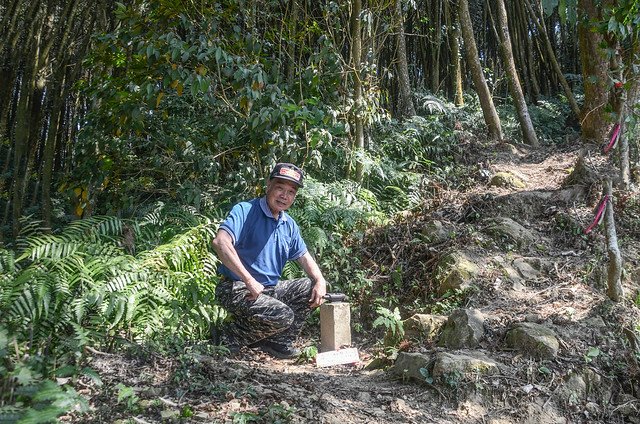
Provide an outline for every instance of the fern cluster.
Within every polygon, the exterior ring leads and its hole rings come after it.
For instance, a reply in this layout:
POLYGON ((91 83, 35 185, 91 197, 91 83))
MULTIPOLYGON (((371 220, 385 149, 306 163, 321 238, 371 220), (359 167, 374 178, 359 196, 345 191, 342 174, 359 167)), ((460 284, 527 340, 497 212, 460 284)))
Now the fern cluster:
POLYGON ((156 212, 136 222, 113 217, 96 217, 77 221, 69 225, 60 234, 46 234, 28 226, 28 233, 17 241, 15 250, 0 249, 0 323, 22 338, 29 352, 43 354, 79 351, 86 345, 107 346, 122 338, 139 341, 168 334, 199 338, 206 332, 210 322, 219 316, 220 312, 214 304, 215 272, 216 261, 209 248, 215 229, 211 221, 202 216, 197 217, 190 211, 183 212, 180 226, 176 224, 178 217, 161 219, 156 212))

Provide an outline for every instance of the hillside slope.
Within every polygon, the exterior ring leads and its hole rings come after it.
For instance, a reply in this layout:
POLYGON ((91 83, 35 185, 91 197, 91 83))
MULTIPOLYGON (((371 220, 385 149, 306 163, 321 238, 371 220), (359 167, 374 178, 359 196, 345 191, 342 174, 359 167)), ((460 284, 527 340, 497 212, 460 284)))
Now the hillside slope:
MULTIPOLYGON (((360 249, 377 291, 389 283, 388 269, 403 269, 397 300, 405 319, 417 312, 446 315, 465 310, 467 322, 480 316, 476 334, 457 345, 461 337, 447 341, 440 326, 434 335, 415 333, 398 344, 400 364, 384 369, 366 367, 379 352, 370 334, 355 334, 354 345, 360 349, 361 365, 316 368, 312 363, 274 360, 256 350, 246 349, 231 357, 207 354, 204 346, 193 346, 174 358, 150 353, 145 360, 95 352, 91 365, 104 377, 102 389, 87 383, 83 389, 96 409, 87 417, 68 419, 73 421, 94 422, 132 421, 235 422, 409 423, 481 423, 640 422, 640 380, 638 334, 640 311, 636 300, 639 292, 638 233, 640 203, 629 193, 615 197, 615 211, 625 270, 623 282, 627 294, 623 302, 613 303, 606 298, 607 256, 602 225, 586 236, 583 231, 593 220, 593 208, 602 194, 596 177, 608 167, 599 153, 582 150, 586 171, 573 169, 580 152, 578 148, 529 150, 525 145, 471 146, 465 160, 473 164, 475 184, 462 192, 433 187, 435 197, 420 210, 400 214, 391 228, 371 230, 360 249), (134 389, 137 400, 127 407, 124 401, 116 405, 118 382, 134 389), (463 258, 472 271, 458 273, 456 278, 443 277, 456 261, 447 258, 463 258), (441 307, 425 311, 412 310, 415 298, 431 299, 441 307), (526 334, 519 342, 514 335, 517 328, 526 334)), ((300 342, 304 345, 317 344, 317 335, 300 342)))

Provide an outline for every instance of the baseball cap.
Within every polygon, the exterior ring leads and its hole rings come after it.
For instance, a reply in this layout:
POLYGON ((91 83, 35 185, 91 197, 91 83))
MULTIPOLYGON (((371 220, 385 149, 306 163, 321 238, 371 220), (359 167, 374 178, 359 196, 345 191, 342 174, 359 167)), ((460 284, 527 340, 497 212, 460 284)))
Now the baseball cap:
POLYGON ((303 187, 303 180, 304 174, 302 170, 295 165, 288 163, 277 163, 273 169, 270 174, 269 179, 278 178, 288 180, 296 183, 299 187, 303 187))

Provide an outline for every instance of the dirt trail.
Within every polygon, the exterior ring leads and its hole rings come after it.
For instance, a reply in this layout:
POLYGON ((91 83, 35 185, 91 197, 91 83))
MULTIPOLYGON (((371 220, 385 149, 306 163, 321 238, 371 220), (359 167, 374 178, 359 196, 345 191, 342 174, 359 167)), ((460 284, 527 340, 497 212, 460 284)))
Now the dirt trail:
MULTIPOLYGON (((600 404, 595 400, 562 405, 552 399, 562 381, 568 380, 569 371, 589 365, 597 375, 607 378, 615 371, 615 354, 625 354, 617 327, 640 321, 638 309, 632 305, 610 305, 604 295, 604 288, 596 283, 602 246, 578 234, 558 230, 558 222, 568 222, 578 228, 590 220, 590 206, 566 200, 562 185, 574 166, 578 150, 530 150, 522 146, 507 146, 503 151, 477 160, 488 173, 508 172, 525 182, 525 187, 495 187, 480 179, 476 187, 464 193, 446 193, 452 202, 432 214, 450 217, 449 223, 463 233, 470 226, 483 227, 483 218, 510 217, 541 236, 540 246, 526 246, 519 250, 501 251, 481 244, 476 249, 483 272, 479 287, 464 306, 481 310, 487 318, 485 322, 486 338, 479 348, 507 366, 501 374, 461 387, 430 385, 404 381, 383 370, 367 370, 363 367, 373 358, 374 351, 370 340, 361 335, 354 335, 354 345, 359 348, 362 364, 321 368, 309 363, 272 359, 259 351, 246 348, 234 357, 204 355, 198 348, 172 359, 154 357, 142 362, 111 355, 96 355, 91 366, 103 375, 106 388, 119 383, 136 388, 138 405, 126 410, 121 403, 115 407, 116 392, 86 388, 96 408, 88 422, 110 422, 128 419, 139 422, 181 421, 192 422, 290 422, 356 423, 485 423, 624 422, 620 404, 600 404), (504 334, 510 323, 532 318, 536 321, 549 323, 558 329, 561 348, 557 359, 543 364, 503 347, 504 334), (503 276, 493 267, 497 256, 518 256, 538 258, 549 265, 543 274, 517 289, 507 286, 503 276), (598 345, 603 355, 585 360, 585 352, 598 345), (542 364, 549 373, 546 377, 537 376, 542 364), (470 209, 480 218, 468 219, 470 209)), ((412 350, 425 352, 440 349, 433 346, 409 346, 412 350)), ((624 388, 613 378, 613 393, 619 393, 624 388)), ((640 407, 636 399, 629 396, 627 407, 640 407)), ((637 249, 637 240, 627 239, 628 249, 637 249)), ((305 340, 305 344, 315 344, 318 340, 305 340)))

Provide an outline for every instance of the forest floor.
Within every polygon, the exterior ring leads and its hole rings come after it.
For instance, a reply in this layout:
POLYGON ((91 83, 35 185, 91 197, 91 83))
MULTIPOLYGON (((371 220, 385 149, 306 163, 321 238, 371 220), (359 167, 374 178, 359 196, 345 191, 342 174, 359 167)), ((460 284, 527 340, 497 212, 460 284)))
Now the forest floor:
MULTIPOLYGON (((392 230, 371 231, 362 247, 375 274, 384 262, 387 270, 403 263, 405 275, 413 277, 413 285, 405 293, 414 294, 416 276, 423 275, 426 282, 435 259, 444 249, 471 247, 481 271, 473 289, 459 306, 480 310, 485 317, 485 338, 477 349, 505 365, 500 375, 480 376, 475 380, 453 385, 408 381, 396 377, 387 369, 370 369, 366 367, 380 351, 372 334, 353 334, 353 345, 359 349, 361 363, 319 368, 312 361, 276 360, 257 350, 246 348, 235 355, 216 354, 204 344, 192 346, 175 356, 150 353, 134 355, 94 353, 89 365, 101 375, 103 384, 99 388, 89 381, 79 382, 78 390, 89 398, 92 410, 87 416, 66 418, 74 422, 235 422, 404 423, 513 423, 638 422, 640 374, 632 337, 640 318, 638 304, 639 262, 638 209, 622 194, 616 200, 618 235, 625 266, 624 285, 625 301, 613 304, 606 296, 607 256, 602 225, 587 236, 582 232, 593 220, 593 209, 602 194, 599 184, 590 184, 588 176, 579 183, 566 184, 580 153, 580 146, 530 148, 520 145, 503 144, 486 146, 468 146, 464 160, 473 174, 465 190, 449 190, 433 184, 434 200, 421 210, 400 215, 392 230), (514 322, 535 321, 554 329, 560 342, 559 354, 551 360, 536 360, 504 346, 505 332, 514 322), (537 238, 531 245, 516 247, 492 238, 485 230, 489 219, 501 217, 512 218, 537 238), (541 274, 514 287, 497 270, 495 263, 520 257, 539 258, 541 274), (441 245, 417 247, 411 241, 435 218, 458 236, 441 245), (575 389, 577 398, 559 396, 577 373, 589 369, 604 391, 575 389), (488 181, 498 172, 508 172, 525 183, 523 187, 491 185, 488 181)), ((585 162, 594 173, 606 168, 605 160, 594 150, 586 149, 585 162)), ((404 344, 404 351, 432 352, 446 350, 431 343, 420 345, 414 342, 404 344)), ((300 346, 317 345, 317 327, 307 329, 300 346)), ((411 316, 410 303, 403 299, 402 318, 411 316)))

